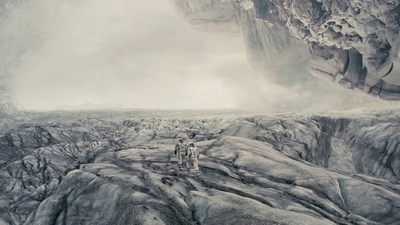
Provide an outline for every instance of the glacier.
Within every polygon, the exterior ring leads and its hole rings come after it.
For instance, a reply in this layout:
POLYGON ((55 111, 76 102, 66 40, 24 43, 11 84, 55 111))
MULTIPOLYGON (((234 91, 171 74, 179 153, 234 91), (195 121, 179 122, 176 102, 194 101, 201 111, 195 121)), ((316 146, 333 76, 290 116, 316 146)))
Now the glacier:
MULTIPOLYGON (((42 1, 16 0, 0 0, 0 29, 4 30, 11 22, 19 28, 29 24, 30 29, 18 29, 0 33, 0 40, 11 40, 0 44, 0 50, 8 55, 0 59, 0 224, 12 225, 57 224, 295 224, 303 225, 350 224, 366 225, 400 224, 400 191, 399 108, 380 109, 367 101, 368 108, 341 112, 278 113, 238 110, 194 110, 178 111, 160 110, 90 111, 62 111, 42 112, 18 111, 14 99, 11 79, 31 50, 37 47, 46 35, 43 23, 58 12, 54 9, 45 9, 39 5, 42 1), (193 141, 200 150, 200 176, 178 170, 173 148, 179 138, 184 138, 186 143, 193 141), (43 16, 44 20, 30 20, 29 11, 43 16), (26 42, 27 35, 31 41, 26 42)), ((246 0, 240 1, 218 0, 169 0, 178 15, 196 30, 243 38, 249 62, 255 70, 269 75, 272 81, 284 85, 303 84, 306 89, 312 87, 310 73, 316 77, 335 82, 347 89, 355 89, 385 100, 399 100, 398 25, 399 2, 371 0, 343 1, 315 0, 246 0)))
POLYGON ((325 114, 277 113, 268 115, 245 111, 138 111, 22 112, 11 119, 2 121, 0 137, 1 170, 0 221, 4 224, 215 224, 385 224, 397 224, 400 219, 400 193, 399 128, 398 113, 394 111, 345 112, 325 114), (193 141, 200 150, 200 176, 178 170, 173 148, 179 138, 184 138, 186 142, 193 141))

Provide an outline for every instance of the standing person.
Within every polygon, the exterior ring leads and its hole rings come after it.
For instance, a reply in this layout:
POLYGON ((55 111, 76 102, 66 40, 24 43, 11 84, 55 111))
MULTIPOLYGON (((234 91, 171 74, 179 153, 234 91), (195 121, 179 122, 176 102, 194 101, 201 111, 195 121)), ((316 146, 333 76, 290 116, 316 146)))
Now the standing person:
POLYGON ((185 144, 183 139, 181 137, 175 147, 175 155, 179 156, 178 157, 178 166, 180 171, 183 168, 181 167, 186 167, 186 165, 184 165, 186 154, 187 156, 187 145, 185 144))
POLYGON ((191 142, 189 143, 188 154, 188 172, 189 174, 191 165, 193 166, 196 171, 198 177, 200 174, 198 162, 199 156, 199 151, 197 147, 195 147, 193 142, 191 142))

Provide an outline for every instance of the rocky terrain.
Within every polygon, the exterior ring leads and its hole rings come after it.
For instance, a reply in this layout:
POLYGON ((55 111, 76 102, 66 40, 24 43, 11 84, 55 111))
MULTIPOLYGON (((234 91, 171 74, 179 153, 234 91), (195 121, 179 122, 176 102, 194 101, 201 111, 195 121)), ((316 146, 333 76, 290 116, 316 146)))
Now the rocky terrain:
POLYGON ((279 114, 257 115, 242 111, 204 112, 189 111, 61 112, 45 113, 25 112, 1 121, 0 160, 0 224, 215 224, 398 224, 400 220, 400 207, 399 114, 393 111, 326 114, 279 114), (195 142, 200 150, 200 176, 177 170, 177 159, 173 152, 173 147, 179 138, 195 142))

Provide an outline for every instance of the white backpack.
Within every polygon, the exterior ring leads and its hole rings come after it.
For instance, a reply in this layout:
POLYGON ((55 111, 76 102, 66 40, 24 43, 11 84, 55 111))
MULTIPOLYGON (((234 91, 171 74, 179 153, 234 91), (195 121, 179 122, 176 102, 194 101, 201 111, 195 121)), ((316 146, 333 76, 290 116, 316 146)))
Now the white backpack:
POLYGON ((198 148, 196 147, 189 147, 188 152, 189 157, 192 158, 198 158, 199 154, 198 148))

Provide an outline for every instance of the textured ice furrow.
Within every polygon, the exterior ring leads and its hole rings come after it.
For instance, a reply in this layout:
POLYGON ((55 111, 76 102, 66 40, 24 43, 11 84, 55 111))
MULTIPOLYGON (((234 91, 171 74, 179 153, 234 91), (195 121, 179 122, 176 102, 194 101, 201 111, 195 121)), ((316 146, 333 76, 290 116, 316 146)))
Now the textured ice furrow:
POLYGON ((400 190, 397 178, 386 179, 388 170, 396 169, 395 164, 388 165, 388 161, 396 159, 397 116, 388 114, 371 114, 354 118, 341 116, 293 115, 247 116, 243 118, 205 119, 128 119, 121 114, 119 121, 95 118, 54 124, 49 118, 42 120, 34 119, 36 128, 26 123, 23 127, 16 123, 10 131, 3 131, 4 136, 0 140, 1 148, 22 153, 9 156, 13 166, 1 167, 6 178, 2 180, 0 200, 2 209, 12 207, 13 211, 1 211, 0 217, 9 224, 71 223, 90 224, 96 222, 100 224, 129 224, 149 221, 153 224, 194 224, 202 221, 206 223, 229 222, 235 214, 250 221, 268 224, 276 222, 283 224, 293 224, 295 219, 301 224, 395 224, 400 218, 400 190), (184 137, 187 142, 194 141, 200 150, 200 166, 201 176, 177 170, 177 158, 172 152, 178 137, 184 137), (56 151, 58 147, 70 145, 79 147, 73 162, 66 151, 56 151), (77 126, 76 121, 81 121, 73 136, 59 134, 77 126), (289 151, 310 152, 310 157, 303 158, 289 151), (365 160, 376 162, 378 166, 374 169, 372 164, 357 165, 365 160), (332 155, 323 154, 331 144, 332 155), (390 151, 391 156, 384 164, 383 160, 390 151), (91 133, 89 140, 83 133, 91 133), (267 138, 257 140, 256 135, 267 138), (327 160, 329 170, 323 165, 327 160), (253 213, 262 208, 263 213, 253 213), (334 160, 344 156, 346 160, 334 160), (334 150, 339 144, 341 149, 334 150), (35 136, 42 140, 37 142, 35 136), (225 213, 230 211, 236 214, 225 213))

